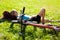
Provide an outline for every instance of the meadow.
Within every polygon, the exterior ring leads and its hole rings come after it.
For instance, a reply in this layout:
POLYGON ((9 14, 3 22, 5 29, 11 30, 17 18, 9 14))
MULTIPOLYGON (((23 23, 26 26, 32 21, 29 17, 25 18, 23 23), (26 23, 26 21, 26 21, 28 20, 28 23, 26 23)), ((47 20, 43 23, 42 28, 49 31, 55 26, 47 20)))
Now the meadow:
MULTIPOLYGON (((49 19, 50 20, 60 20, 60 0, 0 0, 0 19, 3 15, 1 14, 6 10, 10 12, 10 11, 14 9, 14 10, 18 10, 17 11, 20 15, 20 9, 21 11, 23 7, 26 7, 25 14, 32 16, 33 15, 37 15, 42 8, 45 8, 46 9, 46 13, 45 18, 49 19)), ((26 27, 25 38, 27 40, 60 40, 60 34, 59 32, 57 37, 56 34, 55 34, 52 32, 50 32, 54 30, 46 29, 47 32, 45 33, 44 34, 43 29, 39 28, 35 28, 38 30, 34 31, 34 27, 32 26, 28 26, 26 27)), ((6 22, 0 23, 0 40, 18 40, 19 34, 18 36, 18 32, 19 32, 21 28, 20 29, 20 24, 14 24, 14 26, 13 31, 9 32, 8 31, 12 29, 9 28, 11 24, 11 22, 4 21, 6 22)), ((50 22, 50 24, 56 25, 60 25, 60 23, 58 22, 50 22)), ((20 40, 22 40, 22 38, 20 35, 20 40)), ((47 22, 46 24, 48 24, 47 22)))

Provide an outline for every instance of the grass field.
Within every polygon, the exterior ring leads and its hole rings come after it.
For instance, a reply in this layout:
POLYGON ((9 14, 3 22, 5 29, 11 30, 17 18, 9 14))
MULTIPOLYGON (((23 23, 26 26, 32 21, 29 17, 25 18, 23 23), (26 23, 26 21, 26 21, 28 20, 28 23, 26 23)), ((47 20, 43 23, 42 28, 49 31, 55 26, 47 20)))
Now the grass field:
MULTIPOLYGON (((42 9, 40 8, 45 8, 46 9, 46 13, 45 17, 50 20, 60 20, 60 0, 0 0, 0 17, 2 17, 3 10, 4 12, 5 10, 9 11, 9 12, 14 9, 18 11, 19 14, 20 12, 20 11, 25 5, 26 9, 25 12, 26 14, 31 16, 32 15, 37 15, 37 13, 40 13, 38 12, 42 9)), ((55 34, 49 33, 48 32, 52 31, 49 29, 47 29, 47 31, 44 35, 43 30, 44 29, 37 28, 37 31, 34 31, 34 28, 31 26, 27 26, 26 30, 25 39, 28 40, 60 40, 60 32, 57 37, 55 34)), ((0 40, 18 40, 18 35, 19 37, 18 33, 20 29, 19 24, 15 24, 14 27, 13 31, 9 32, 7 31, 11 29, 9 28, 11 23, 6 21, 7 22, 0 23, 0 40)), ((52 22, 51 24, 60 25, 60 23, 56 22, 52 22)), ((21 40, 22 40, 21 36, 20 39, 21 40)))

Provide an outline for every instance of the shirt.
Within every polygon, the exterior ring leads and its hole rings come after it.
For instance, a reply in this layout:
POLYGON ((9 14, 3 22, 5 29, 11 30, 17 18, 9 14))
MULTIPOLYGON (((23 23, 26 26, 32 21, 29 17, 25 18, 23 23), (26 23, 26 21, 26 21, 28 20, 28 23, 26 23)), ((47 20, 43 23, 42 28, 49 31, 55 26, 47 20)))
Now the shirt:
POLYGON ((22 18, 22 20, 28 20, 32 17, 31 16, 25 15, 22 16, 18 15, 17 19, 22 18))

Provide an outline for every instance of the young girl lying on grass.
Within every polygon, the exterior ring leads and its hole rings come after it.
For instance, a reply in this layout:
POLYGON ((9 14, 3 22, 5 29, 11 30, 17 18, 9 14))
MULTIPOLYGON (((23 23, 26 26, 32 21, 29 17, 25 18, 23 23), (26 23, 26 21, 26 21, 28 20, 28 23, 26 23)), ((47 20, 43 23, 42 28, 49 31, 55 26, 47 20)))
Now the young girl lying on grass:
MULTIPOLYGON (((35 21, 39 23, 42 22, 42 23, 47 22, 55 22, 52 20, 48 20, 44 18, 45 16, 45 12, 46 10, 45 9, 41 9, 41 11, 35 16, 24 15, 23 18, 23 20, 35 21)), ((21 18, 21 14, 20 16, 16 10, 12 10, 11 12, 5 11, 3 13, 3 19, 12 20, 17 20, 21 18)), ((58 20, 57 22, 59 22, 58 20)))
MULTIPOLYGON (((25 15, 23 16, 23 20, 26 20, 27 21, 26 24, 39 27, 47 28, 54 29, 58 31, 60 31, 60 28, 55 27, 53 26, 47 25, 43 24, 45 25, 41 24, 36 24, 28 22, 29 21, 36 21, 38 23, 43 22, 41 23, 48 22, 54 22, 52 20, 48 20, 44 19, 45 15, 45 9, 43 9, 35 16, 31 16, 25 15)), ((3 18, 1 19, 13 20, 19 20, 19 22, 21 18, 22 18, 20 14, 19 16, 16 10, 13 10, 9 13, 8 11, 4 11, 3 14, 3 18)), ((57 22, 59 22, 58 20, 57 22)))

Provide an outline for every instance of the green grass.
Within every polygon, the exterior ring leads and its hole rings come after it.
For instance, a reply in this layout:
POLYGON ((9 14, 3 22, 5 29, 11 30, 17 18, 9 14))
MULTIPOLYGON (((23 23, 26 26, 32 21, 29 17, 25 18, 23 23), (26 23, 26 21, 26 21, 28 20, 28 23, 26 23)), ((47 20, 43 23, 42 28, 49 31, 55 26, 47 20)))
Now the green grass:
MULTIPOLYGON (((25 6, 26 8, 25 12, 27 15, 35 15, 36 14, 37 15, 41 9, 41 8, 45 8, 46 9, 46 14, 45 16, 47 19, 50 19, 50 20, 60 20, 59 16, 60 17, 60 0, 0 0, 0 18, 2 16, 2 14, 5 10, 9 11, 9 12, 14 9, 18 11, 19 14, 21 9, 25 6)), ((39 28, 37 28, 37 31, 34 31, 34 28, 30 26, 29 26, 26 28, 26 36, 25 36, 26 38, 25 38, 26 40, 60 40, 60 32, 58 37, 54 35, 54 34, 52 35, 52 34, 48 34, 48 32, 46 33, 46 35, 43 34, 43 30, 39 28)), ((10 30, 9 26, 10 27, 10 25, 11 23, 7 22, 0 23, 0 40, 18 40, 18 33, 20 28, 19 26, 19 24, 15 24, 14 27, 13 31, 10 32, 7 31, 10 30), (13 32, 13 31, 15 31, 13 32)), ((60 25, 60 23, 55 22, 55 23, 52 22, 51 24, 60 25)), ((51 30, 47 29, 50 32, 51 30)), ((22 40, 20 36, 20 40, 22 40)))

